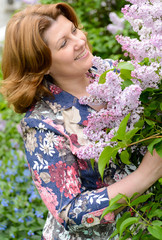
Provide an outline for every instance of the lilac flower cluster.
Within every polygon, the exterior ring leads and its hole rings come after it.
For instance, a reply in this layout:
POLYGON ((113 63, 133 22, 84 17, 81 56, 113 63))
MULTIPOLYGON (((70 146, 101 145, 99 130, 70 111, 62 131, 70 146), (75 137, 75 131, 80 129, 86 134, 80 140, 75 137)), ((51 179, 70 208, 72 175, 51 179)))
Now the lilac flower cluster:
POLYGON ((125 22, 124 18, 119 18, 115 12, 110 12, 109 17, 112 23, 113 24, 109 24, 107 27, 107 30, 113 34, 116 34, 119 30, 120 32, 123 31, 124 27, 124 20, 125 22))
POLYGON ((129 37, 117 36, 116 38, 118 42, 122 45, 122 49, 130 53, 130 57, 134 58, 138 61, 142 61, 143 59, 147 57, 151 59, 152 58, 156 59, 157 58, 162 57, 162 53, 161 49, 162 45, 162 20, 161 22, 162 14, 161 10, 162 8, 162 4, 161 0, 150 0, 152 1, 146 0, 145 1, 141 0, 136 1, 130 0, 126 0, 134 4, 132 5, 126 5, 122 10, 125 19, 130 22, 135 32, 139 33, 139 40, 135 39, 130 39, 129 37))
POLYGON ((134 128, 134 124, 139 120, 141 115, 143 112, 143 108, 139 99, 141 92, 147 88, 158 88, 158 85, 161 79, 162 67, 160 60, 162 56, 160 52, 161 48, 160 33, 161 35, 162 24, 159 20, 162 15, 160 10, 162 6, 160 0, 144 0, 146 1, 138 0, 134 1, 130 0, 133 5, 126 5, 122 10, 125 16, 125 19, 129 21, 140 37, 139 39, 130 39, 129 37, 117 36, 116 39, 122 46, 123 50, 129 52, 134 69, 131 73, 131 78, 132 84, 123 89, 122 84, 124 80, 120 77, 120 72, 114 69, 117 65, 116 61, 112 65, 108 59, 104 60, 99 57, 93 57, 93 65, 99 70, 95 80, 93 80, 87 88, 87 92, 92 96, 80 98, 80 103, 84 104, 97 105, 101 104, 105 107, 98 112, 92 112, 88 119, 88 125, 84 130, 85 137, 90 141, 89 145, 82 147, 78 150, 77 157, 84 159, 94 159, 98 162, 99 157, 105 146, 115 146, 116 142, 110 142, 110 141, 119 127, 120 123, 127 114, 131 113, 131 114, 128 124, 127 130, 130 130, 134 128), (105 83, 99 81, 100 77, 105 72, 105 83), (140 64, 145 58, 149 59, 149 64, 140 64))
POLYGON ((106 74, 105 83, 101 84, 98 83, 98 76, 96 80, 87 87, 87 92, 91 95, 90 97, 82 98, 80 102, 85 104, 90 103, 95 104, 97 98, 99 99, 98 103, 102 103, 105 104, 105 108, 103 108, 98 112, 94 112, 89 115, 88 120, 88 126, 84 129, 84 133, 86 137, 90 140, 91 144, 84 147, 80 148, 77 154, 79 158, 94 158, 97 162, 99 157, 105 146, 112 145, 114 146, 117 143, 110 143, 111 138, 113 137, 115 132, 117 131, 121 121, 128 113, 131 113, 131 117, 129 123, 129 128, 132 129, 134 125, 139 119, 143 109, 139 106, 140 104, 139 97, 142 91, 141 87, 137 84, 133 84, 129 86, 122 90, 122 84, 123 80, 120 75, 117 71, 111 71, 112 67, 109 63, 109 60, 105 65, 105 60, 103 60, 99 57, 93 57, 93 65, 98 69, 100 74, 104 73, 105 71, 110 70, 106 74), (107 134, 106 129, 111 129, 107 134))

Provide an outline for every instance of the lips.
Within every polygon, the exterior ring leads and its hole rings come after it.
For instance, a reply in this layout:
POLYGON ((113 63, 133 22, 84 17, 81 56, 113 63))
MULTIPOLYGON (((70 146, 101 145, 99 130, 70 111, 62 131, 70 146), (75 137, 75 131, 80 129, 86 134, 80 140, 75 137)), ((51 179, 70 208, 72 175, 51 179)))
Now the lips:
POLYGON ((78 60, 82 58, 87 57, 85 56, 89 53, 88 52, 86 48, 84 51, 75 58, 75 60, 78 60))

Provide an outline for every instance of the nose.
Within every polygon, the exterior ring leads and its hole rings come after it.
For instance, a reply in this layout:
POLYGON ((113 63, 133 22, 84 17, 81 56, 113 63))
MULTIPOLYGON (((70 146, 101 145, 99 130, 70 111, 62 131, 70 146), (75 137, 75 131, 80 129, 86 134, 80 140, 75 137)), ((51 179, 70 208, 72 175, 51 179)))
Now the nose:
POLYGON ((74 48, 75 50, 79 50, 81 48, 85 46, 85 40, 79 37, 74 36, 74 48))

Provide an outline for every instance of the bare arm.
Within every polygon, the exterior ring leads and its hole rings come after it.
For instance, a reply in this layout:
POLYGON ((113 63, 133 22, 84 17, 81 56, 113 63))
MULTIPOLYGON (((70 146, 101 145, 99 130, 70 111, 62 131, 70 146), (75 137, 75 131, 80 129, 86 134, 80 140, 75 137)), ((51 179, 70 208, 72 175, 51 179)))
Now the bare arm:
MULTIPOLYGON (((157 181, 162 175, 162 159, 154 150, 153 157, 148 151, 146 154, 137 170, 132 173, 118 182, 115 183, 107 187, 108 194, 110 200, 120 193, 124 194, 128 197, 131 197, 136 191, 140 194, 144 193, 147 189, 157 181)), ((124 203, 124 200, 119 201, 124 203)))

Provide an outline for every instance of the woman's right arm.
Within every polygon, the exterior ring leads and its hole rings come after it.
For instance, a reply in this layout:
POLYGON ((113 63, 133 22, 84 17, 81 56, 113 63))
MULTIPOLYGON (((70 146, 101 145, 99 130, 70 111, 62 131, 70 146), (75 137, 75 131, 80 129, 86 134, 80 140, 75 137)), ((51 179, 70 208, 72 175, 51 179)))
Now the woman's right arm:
MULTIPOLYGON (((141 163, 137 169, 132 173, 121 180, 107 187, 108 195, 110 200, 115 197, 118 193, 124 194, 128 197, 131 197, 136 191, 140 195, 143 193, 151 186, 161 177, 162 177, 162 158, 154 151, 152 156, 150 152, 146 153, 141 163)), ((123 201, 125 200, 119 200, 121 201, 119 202, 123 201)))

